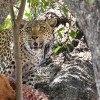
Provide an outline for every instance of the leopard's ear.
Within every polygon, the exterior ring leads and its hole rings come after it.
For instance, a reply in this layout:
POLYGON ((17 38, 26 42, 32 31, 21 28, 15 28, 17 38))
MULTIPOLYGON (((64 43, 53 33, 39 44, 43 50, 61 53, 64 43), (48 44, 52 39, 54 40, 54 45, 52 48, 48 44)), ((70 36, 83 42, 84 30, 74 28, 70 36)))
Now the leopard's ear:
POLYGON ((57 19, 55 18, 50 18, 52 19, 48 19, 46 20, 48 24, 52 27, 55 27, 57 24, 57 19))

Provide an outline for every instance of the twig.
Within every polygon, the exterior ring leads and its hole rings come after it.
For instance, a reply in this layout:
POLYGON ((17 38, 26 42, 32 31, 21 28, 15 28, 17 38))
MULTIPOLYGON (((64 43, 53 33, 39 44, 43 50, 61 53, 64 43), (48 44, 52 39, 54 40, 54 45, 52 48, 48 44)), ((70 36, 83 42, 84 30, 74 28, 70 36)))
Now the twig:
POLYGON ((25 7, 26 1, 27 0, 21 0, 21 6, 20 6, 18 15, 17 20, 19 22, 21 22, 23 15, 25 7))

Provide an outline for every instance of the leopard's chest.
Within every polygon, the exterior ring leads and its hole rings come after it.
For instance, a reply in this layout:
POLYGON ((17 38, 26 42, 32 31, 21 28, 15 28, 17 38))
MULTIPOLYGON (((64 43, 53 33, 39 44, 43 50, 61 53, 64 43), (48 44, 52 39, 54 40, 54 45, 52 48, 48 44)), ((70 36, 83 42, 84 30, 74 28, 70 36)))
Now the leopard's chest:
POLYGON ((23 66, 28 63, 30 63, 36 66, 41 65, 42 61, 43 63, 44 57, 44 49, 38 49, 32 50, 32 51, 27 49, 27 48, 20 46, 22 47, 21 50, 22 66, 23 66))

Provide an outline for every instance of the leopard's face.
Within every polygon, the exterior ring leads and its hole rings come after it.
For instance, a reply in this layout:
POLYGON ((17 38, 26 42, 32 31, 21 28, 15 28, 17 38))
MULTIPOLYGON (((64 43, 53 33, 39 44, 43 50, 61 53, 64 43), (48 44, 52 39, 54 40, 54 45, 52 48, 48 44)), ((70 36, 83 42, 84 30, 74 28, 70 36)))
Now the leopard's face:
POLYGON ((41 48, 46 44, 48 43, 54 38, 53 33, 53 28, 56 23, 56 19, 47 19, 49 20, 41 21, 36 21, 32 23, 32 22, 28 24, 28 27, 26 27, 26 31, 28 34, 28 45, 29 45, 31 49, 37 49, 41 48))
POLYGON ((47 46, 48 42, 49 44, 51 40, 52 41, 54 37, 53 32, 53 28, 56 24, 56 19, 52 18, 53 19, 49 19, 44 21, 37 21, 29 23, 27 23, 29 24, 24 27, 26 27, 25 30, 26 34, 27 32, 27 36, 28 44, 29 48, 35 50, 40 49, 45 47, 46 44, 47 46))

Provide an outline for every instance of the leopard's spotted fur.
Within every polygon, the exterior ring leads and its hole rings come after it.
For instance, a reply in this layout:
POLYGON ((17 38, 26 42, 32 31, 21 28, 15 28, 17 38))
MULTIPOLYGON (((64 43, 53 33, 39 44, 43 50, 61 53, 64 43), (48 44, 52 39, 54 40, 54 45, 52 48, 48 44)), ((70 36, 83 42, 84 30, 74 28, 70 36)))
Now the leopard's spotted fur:
MULTIPOLYGON (((28 82, 28 84, 33 84, 31 83, 33 75, 34 77, 33 72, 33 67, 36 66, 41 65, 45 59, 47 57, 48 57, 51 52, 53 44, 54 35, 53 34, 53 28, 56 24, 56 19, 52 18, 52 19, 45 20, 31 21, 26 24, 20 31, 20 41, 21 53, 22 66, 23 74, 23 83, 26 84, 25 82, 29 81, 28 82), (24 80, 25 78, 25 81, 24 80), (27 78, 28 77, 28 79, 27 78), (26 80, 27 79, 27 81, 26 80)), ((3 74, 7 75, 15 77, 15 68, 14 51, 13 39, 12 30, 10 29, 5 29, 7 30, 0 31, 0 60, 2 67, 1 65, 2 70, 1 73, 5 73, 3 74), (5 66, 7 67, 4 67, 5 66)))

